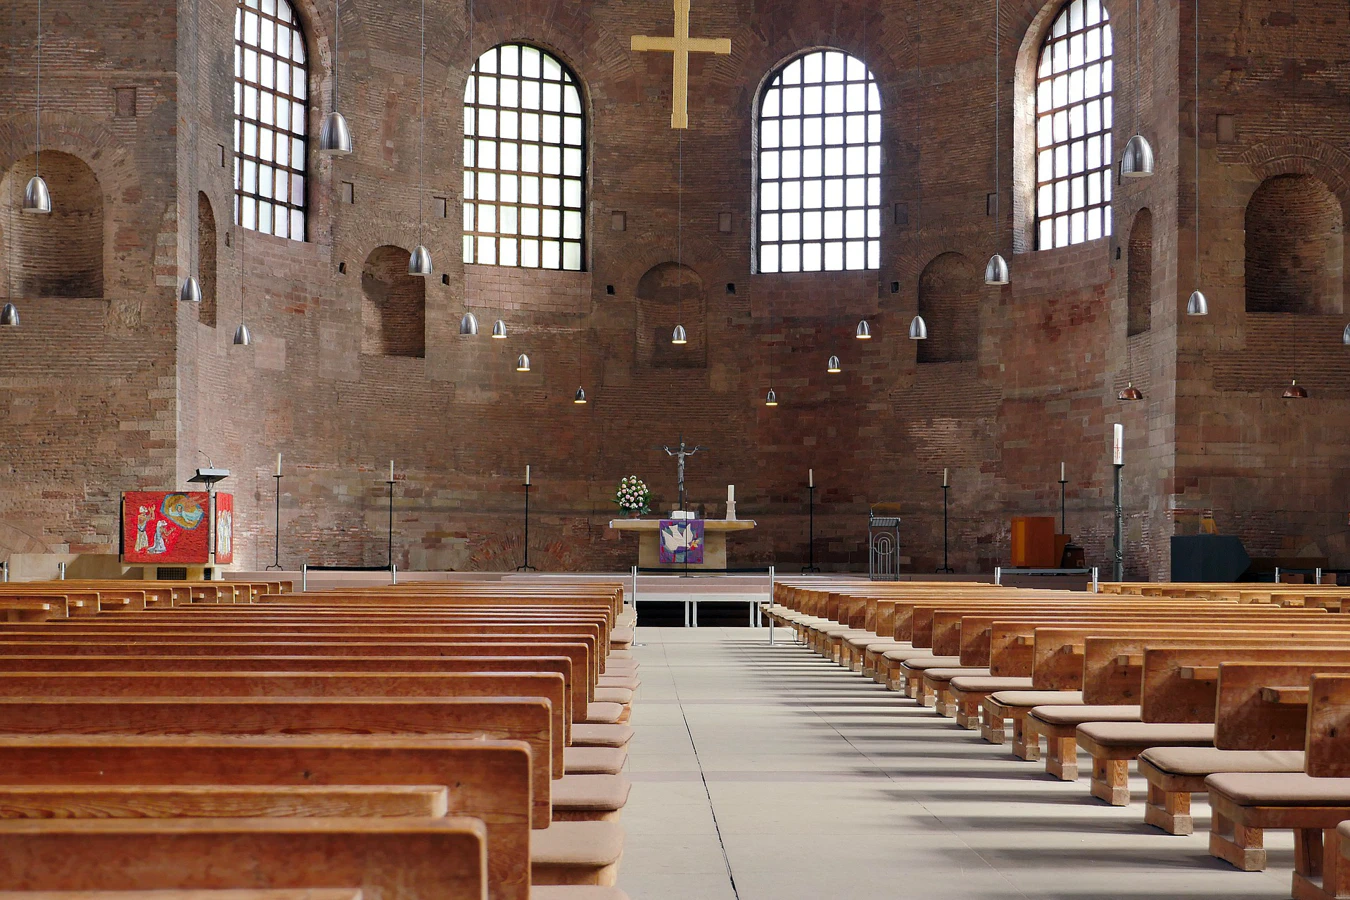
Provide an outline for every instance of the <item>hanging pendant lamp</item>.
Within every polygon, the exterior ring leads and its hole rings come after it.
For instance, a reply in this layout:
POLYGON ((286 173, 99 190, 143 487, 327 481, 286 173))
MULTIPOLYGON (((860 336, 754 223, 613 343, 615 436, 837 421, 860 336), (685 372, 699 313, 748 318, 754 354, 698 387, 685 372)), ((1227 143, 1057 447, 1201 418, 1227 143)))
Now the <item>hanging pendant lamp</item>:
MULTIPOLYGON (((1001 141, 1000 127, 1001 97, 1000 66, 1001 49, 1000 4, 995 0, 995 58, 994 62, 995 80, 994 163, 995 183, 993 229, 995 242, 998 243, 1001 220, 1000 211, 1000 173, 1001 141)), ((998 286, 1010 284, 1010 272, 1007 260, 997 251, 990 258, 986 266, 984 277, 985 285, 998 286)))
POLYGON ((419 244, 410 255, 408 270, 408 274, 413 276, 426 277, 433 275, 434 270, 430 254, 426 247, 419 244))
POLYGON ((499 319, 494 323, 491 337, 494 339, 506 339, 507 335, 507 330, 504 320, 499 319))
POLYGON ((912 340, 926 340, 928 337, 928 332, 926 322, 921 315, 916 315, 911 322, 909 330, 909 338, 912 340))
POLYGON ((1154 170, 1154 156, 1152 148, 1147 140, 1139 131, 1140 112, 1142 104, 1142 84, 1143 80, 1140 47, 1140 1, 1136 0, 1135 17, 1134 21, 1136 42, 1135 77, 1135 135, 1128 140, 1123 152, 1121 163, 1121 176, 1128 178, 1141 178, 1151 176, 1154 170))
POLYGON ((325 117, 320 131, 318 152, 323 156, 337 157, 350 155, 353 151, 353 141, 347 122, 338 109, 338 72, 340 49, 340 0, 334 0, 335 17, 334 26, 333 77, 331 105, 331 110, 325 117))
POLYGON ((1145 398, 1141 391, 1133 386, 1131 381, 1126 388, 1118 393, 1118 400, 1128 402, 1142 401, 1145 398))
POLYGON ((13 303, 7 302, 0 310, 0 327, 18 327, 20 323, 19 314, 17 308, 13 303))
POLYGON ((479 334, 478 322, 476 316, 471 312, 466 312, 461 319, 459 331, 460 335, 471 336, 479 334))
POLYGON ((518 356, 516 364, 516 372, 527 372, 531 371, 530 362, 529 358, 525 353, 518 356))
POLYGON ((42 50, 42 2, 38 0, 37 11, 38 22, 36 48, 36 135, 35 174, 28 182, 25 189, 22 212, 32 214, 49 214, 53 211, 49 188, 40 173, 41 139, 41 72, 42 50))
POLYGON ((843 371, 838 356, 830 356, 827 362, 827 373, 832 374, 837 374, 843 371))
POLYGON ((766 396, 765 403, 765 407, 774 407, 778 406, 778 401, 776 393, 773 389, 769 389, 766 396))
POLYGON ((855 338, 859 340, 870 340, 872 335, 869 323, 864 319, 858 323, 855 334, 855 338))
MULTIPOLYGON (((1195 83, 1194 153, 1195 207, 1194 241, 1195 263, 1193 277, 1197 282, 1200 277, 1200 216, 1201 212, 1200 191, 1200 111, 1199 0, 1194 1, 1194 67, 1193 76, 1195 83)), ((1188 299, 1186 311, 1188 316, 1196 317, 1207 316, 1209 312, 1207 298, 1197 286, 1188 299)))
POLYGON ((241 323, 237 328, 233 338, 233 344, 237 346, 250 346, 252 340, 250 331, 246 324, 241 323))
POLYGON ((687 333, 683 325, 677 325, 673 331, 671 343, 675 345, 683 345, 687 344, 687 333))
POLYGON ((180 290, 180 294, 179 298, 180 302, 198 304, 202 301, 202 294, 199 282, 195 276, 189 275, 183 282, 180 290))
POLYGON ((1296 379, 1291 381, 1291 385, 1285 389, 1282 395, 1282 399, 1307 399, 1309 394, 1305 387, 1297 383, 1296 379))
POLYGON ((1347 324, 1343 332, 1342 340, 1344 345, 1350 346, 1350 324, 1347 324))
POLYGON ((584 388, 578 387, 573 400, 574 404, 579 405, 585 405, 588 401, 584 388))

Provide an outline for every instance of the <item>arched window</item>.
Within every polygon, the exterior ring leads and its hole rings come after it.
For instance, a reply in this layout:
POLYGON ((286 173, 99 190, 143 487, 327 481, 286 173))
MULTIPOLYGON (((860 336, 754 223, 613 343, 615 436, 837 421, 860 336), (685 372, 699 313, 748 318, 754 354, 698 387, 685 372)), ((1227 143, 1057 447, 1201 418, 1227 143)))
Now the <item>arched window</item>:
POLYGON ((238 0, 235 23, 235 153, 234 158, 235 222, 246 228, 300 241, 305 240, 307 77, 305 41, 296 15, 287 0, 238 0))
POLYGON ((578 78, 562 61, 537 47, 507 43, 485 52, 474 65, 466 86, 464 118, 464 263, 580 271, 584 268, 585 125, 578 78))
POLYGON ((1343 307, 1344 236, 1342 207, 1337 197, 1324 182, 1310 175, 1288 174, 1271 177, 1262 183, 1249 200, 1245 214, 1245 308, 1248 313, 1294 313, 1316 315, 1341 314, 1343 307))
POLYGON ((1036 209, 1038 249, 1058 248, 1104 237, 1112 233, 1111 199, 1112 195, 1112 37, 1107 13, 1100 0, 1069 0, 1055 19, 1041 51, 1036 81, 1037 185, 1036 209))
POLYGON ((760 101, 758 125, 757 246, 758 271, 765 273, 880 268, 881 101, 874 77, 862 61, 838 50, 812 51, 785 64, 769 80, 760 101))

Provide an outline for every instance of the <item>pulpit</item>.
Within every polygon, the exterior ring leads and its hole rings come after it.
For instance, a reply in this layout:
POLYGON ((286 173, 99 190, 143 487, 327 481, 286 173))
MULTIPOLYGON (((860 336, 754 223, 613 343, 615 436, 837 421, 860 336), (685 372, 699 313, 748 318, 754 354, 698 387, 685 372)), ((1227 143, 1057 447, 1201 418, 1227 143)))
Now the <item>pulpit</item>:
POLYGON ((638 556, 638 566, 643 569, 667 569, 673 571, 725 570, 727 566, 727 536, 734 532, 744 532, 754 529, 757 523, 752 520, 702 520, 704 537, 703 563, 662 563, 660 557, 661 519, 619 519, 610 521, 609 527, 617 531, 637 533, 639 539, 638 556))

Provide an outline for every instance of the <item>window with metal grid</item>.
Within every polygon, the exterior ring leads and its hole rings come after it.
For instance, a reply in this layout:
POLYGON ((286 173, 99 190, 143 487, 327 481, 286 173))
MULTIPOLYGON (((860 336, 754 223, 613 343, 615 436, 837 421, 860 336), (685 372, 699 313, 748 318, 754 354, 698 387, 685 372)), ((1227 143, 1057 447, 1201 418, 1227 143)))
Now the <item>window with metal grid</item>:
POLYGON ((472 68, 465 94, 464 123, 464 229, 463 258, 465 263, 579 271, 584 268, 585 124, 578 78, 564 63, 544 50, 523 44, 505 44, 485 52, 472 68))
POLYGON ((1102 238, 1112 233, 1113 154, 1111 137, 1113 114, 1112 35, 1107 13, 1100 0, 1069 0, 1055 19, 1041 51, 1036 83, 1037 177, 1036 219, 1038 249, 1050 249, 1102 238))
POLYGON ((235 19, 234 176, 235 199, 234 221, 242 227, 300 241, 306 238, 307 74, 305 41, 296 14, 287 0, 238 0, 235 19))
POLYGON ((881 196, 881 100, 874 77, 862 61, 838 50, 809 51, 782 66, 769 81, 760 101, 758 127, 757 253, 758 271, 764 273, 875 269, 880 263, 881 196))

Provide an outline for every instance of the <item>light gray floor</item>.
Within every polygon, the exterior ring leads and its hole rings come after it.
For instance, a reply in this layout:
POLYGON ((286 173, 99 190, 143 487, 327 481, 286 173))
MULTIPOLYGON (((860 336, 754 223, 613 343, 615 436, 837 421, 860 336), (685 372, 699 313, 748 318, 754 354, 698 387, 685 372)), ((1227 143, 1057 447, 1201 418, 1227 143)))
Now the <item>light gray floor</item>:
POLYGON ((1289 833, 1268 833, 1270 868, 1264 873, 1240 873, 1206 854, 1208 809, 1196 798, 1197 835, 1168 836, 1142 823, 1143 780, 1134 779, 1135 803, 1129 808, 1110 808, 1088 795, 1086 776, 1076 784, 1051 780, 1039 763, 1022 762, 948 721, 791 643, 768 647, 766 628, 637 629, 642 684, 634 705, 629 767, 633 790, 622 820, 628 836, 618 884, 635 900, 786 900, 854 897, 953 900, 1018 897, 1129 900, 1192 898, 1288 898, 1293 854, 1289 833))

